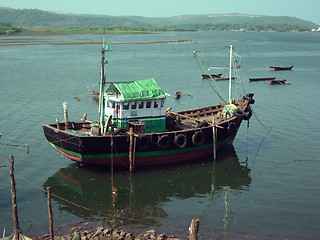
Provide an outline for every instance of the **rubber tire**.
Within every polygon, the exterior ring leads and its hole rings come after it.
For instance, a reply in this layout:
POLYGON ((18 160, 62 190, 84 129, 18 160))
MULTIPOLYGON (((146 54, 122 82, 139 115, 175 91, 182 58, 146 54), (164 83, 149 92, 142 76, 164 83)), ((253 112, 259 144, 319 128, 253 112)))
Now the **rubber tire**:
POLYGON ((175 136, 174 141, 175 145, 179 148, 185 148, 187 145, 187 139, 186 135, 182 134, 179 134, 175 136))
POLYGON ((192 137, 192 141, 193 145, 198 146, 199 146, 203 145, 204 141, 204 136, 201 131, 198 131, 194 133, 192 137))

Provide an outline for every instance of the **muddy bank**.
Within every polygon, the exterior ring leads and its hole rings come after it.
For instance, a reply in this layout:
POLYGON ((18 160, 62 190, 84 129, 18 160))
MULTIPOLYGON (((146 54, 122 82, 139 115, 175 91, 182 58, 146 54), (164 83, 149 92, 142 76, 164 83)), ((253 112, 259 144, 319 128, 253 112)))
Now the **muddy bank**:
MULTIPOLYGON (((99 227, 95 230, 85 230, 80 227, 75 227, 70 230, 70 233, 62 236, 54 236, 54 240, 85 240, 94 239, 99 240, 97 239, 114 240, 146 240, 150 239, 157 240, 180 240, 180 239, 168 234, 162 233, 158 234, 153 229, 139 234, 113 228, 107 228, 99 227)), ((38 240, 49 240, 51 236, 47 235, 42 236, 33 238, 33 239, 38 240)))

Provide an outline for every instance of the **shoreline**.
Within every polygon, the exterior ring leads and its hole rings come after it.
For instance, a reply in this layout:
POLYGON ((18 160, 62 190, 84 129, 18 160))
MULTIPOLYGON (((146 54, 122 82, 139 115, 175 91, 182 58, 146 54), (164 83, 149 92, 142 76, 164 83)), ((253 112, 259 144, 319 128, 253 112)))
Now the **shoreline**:
MULTIPOLYGON (((0 43, 0 46, 18 46, 37 45, 102 45, 103 43, 102 41, 94 42, 37 42, 33 42, 34 39, 26 39, 17 41, 10 41, 2 43, 0 43)), ((128 44, 126 45, 133 44, 174 44, 193 43, 197 43, 197 42, 189 40, 179 40, 175 41, 164 41, 144 42, 126 42, 122 43, 118 42, 105 42, 105 44, 112 45, 123 45, 128 44)), ((5 40, 7 39, 2 39, 5 40)))
MULTIPOLYGON (((83 240, 96 239, 102 239, 125 240, 132 240, 136 239, 145 240, 149 239, 162 240, 180 240, 180 238, 176 238, 174 235, 170 235, 165 233, 161 233, 159 234, 153 229, 140 233, 136 233, 126 230, 122 230, 114 228, 110 228, 98 227, 94 230, 83 229, 80 227, 74 227, 69 230, 69 233, 61 235, 54 236, 54 240, 70 240, 79 239, 83 240)), ((51 240, 50 234, 46 234, 41 236, 32 238, 32 239, 37 240, 51 240)))

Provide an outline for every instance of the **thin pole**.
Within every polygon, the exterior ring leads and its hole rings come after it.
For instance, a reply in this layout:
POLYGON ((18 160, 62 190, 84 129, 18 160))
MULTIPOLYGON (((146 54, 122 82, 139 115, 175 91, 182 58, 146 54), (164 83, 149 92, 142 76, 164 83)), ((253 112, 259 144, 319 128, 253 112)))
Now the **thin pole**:
POLYGON ((213 121, 212 119, 213 127, 212 126, 213 134, 213 150, 214 160, 216 160, 216 135, 215 122, 215 118, 213 115, 213 121))
POLYGON ((11 155, 9 155, 10 167, 10 177, 11 187, 12 205, 13 212, 14 228, 14 239, 17 240, 19 239, 19 236, 21 231, 19 225, 18 215, 16 197, 15 181, 14 176, 14 157, 11 155))
POLYGON ((232 71, 232 53, 233 49, 232 45, 230 45, 230 49, 229 54, 230 54, 229 67, 229 104, 231 104, 231 87, 232 71))
POLYGON ((105 118, 104 109, 105 105, 104 104, 104 91, 106 79, 105 72, 105 53, 108 49, 109 51, 109 46, 104 46, 104 41, 101 50, 101 70, 100 75, 101 73, 100 80, 100 90, 99 103, 99 107, 100 123, 101 133, 104 129, 104 125, 105 123, 104 116, 105 118))
POLYGON ((49 222, 49 227, 50 239, 53 240, 54 240, 53 225, 53 218, 51 203, 51 188, 49 187, 47 187, 47 204, 48 208, 49 222))
POLYGON ((133 129, 132 126, 129 130, 129 161, 130 171, 129 169, 130 173, 131 173, 133 169, 132 162, 133 162, 132 159, 133 153, 132 155, 133 139, 133 129))
POLYGON ((69 129, 68 128, 68 113, 67 104, 65 101, 63 104, 64 113, 65 125, 65 130, 69 129))

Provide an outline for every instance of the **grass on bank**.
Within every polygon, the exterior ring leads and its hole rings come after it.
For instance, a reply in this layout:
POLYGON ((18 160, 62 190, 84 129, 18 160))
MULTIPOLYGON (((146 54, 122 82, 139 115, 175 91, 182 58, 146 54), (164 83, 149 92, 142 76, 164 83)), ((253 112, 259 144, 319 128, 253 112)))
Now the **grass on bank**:
POLYGON ((43 26, 34 27, 24 26, 21 33, 18 33, 18 35, 27 36, 32 36, 53 35, 64 35, 85 34, 104 34, 108 35, 137 34, 146 34, 149 32, 142 30, 114 28, 110 28, 106 29, 102 27, 77 27, 79 26, 71 27, 41 27, 43 26))

